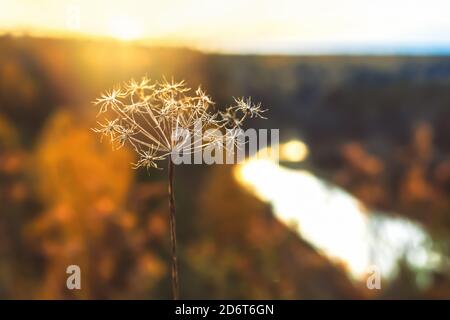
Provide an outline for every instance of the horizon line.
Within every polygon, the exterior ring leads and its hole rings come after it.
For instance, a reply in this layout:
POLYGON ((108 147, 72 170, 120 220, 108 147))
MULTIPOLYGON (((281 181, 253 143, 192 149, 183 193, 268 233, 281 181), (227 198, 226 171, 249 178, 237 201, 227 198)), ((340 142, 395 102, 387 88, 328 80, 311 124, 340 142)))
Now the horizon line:
POLYGON ((31 32, 0 30, 0 37, 25 38, 65 40, 94 40, 115 42, 127 45, 138 45, 152 48, 161 48, 182 49, 196 51, 208 54, 238 55, 275 56, 450 56, 450 43, 402 43, 393 46, 391 43, 369 43, 365 44, 361 43, 356 44, 344 43, 326 44, 322 43, 302 45, 294 44, 284 45, 275 50, 257 46, 253 47, 237 49, 227 48, 210 48, 200 45, 189 45, 182 43, 171 42, 163 39, 150 39, 152 38, 129 40, 123 40, 112 37, 100 35, 91 35, 83 33, 76 33, 56 32, 51 34, 44 32, 31 32))

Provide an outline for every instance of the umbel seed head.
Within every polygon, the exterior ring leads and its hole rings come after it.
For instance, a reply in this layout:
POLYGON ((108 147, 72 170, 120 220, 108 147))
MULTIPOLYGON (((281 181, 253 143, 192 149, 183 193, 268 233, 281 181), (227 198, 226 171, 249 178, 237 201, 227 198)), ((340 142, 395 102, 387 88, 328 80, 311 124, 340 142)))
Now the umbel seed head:
MULTIPOLYGON (((164 79, 160 81, 152 81, 144 76, 139 82, 133 79, 104 93, 93 102, 99 108, 98 117, 106 114, 115 116, 112 120, 105 117, 104 122, 98 122, 98 127, 92 130, 101 135, 101 139, 108 138, 114 149, 118 149, 129 143, 139 156, 139 160, 133 164, 135 168, 144 167, 148 169, 153 168, 158 168, 157 162, 165 159, 180 148, 180 131, 188 132, 190 137, 198 137, 200 133, 206 130, 226 130, 227 133, 240 129, 245 119, 257 117, 265 119, 263 115, 267 110, 261 108, 261 104, 253 104, 250 98, 234 98, 235 104, 226 108, 225 112, 216 111, 211 97, 200 87, 193 93, 184 81, 177 82, 164 79)), ((212 134, 188 141, 181 141, 183 150, 194 153, 208 146, 225 147, 225 143, 221 136, 212 134)))

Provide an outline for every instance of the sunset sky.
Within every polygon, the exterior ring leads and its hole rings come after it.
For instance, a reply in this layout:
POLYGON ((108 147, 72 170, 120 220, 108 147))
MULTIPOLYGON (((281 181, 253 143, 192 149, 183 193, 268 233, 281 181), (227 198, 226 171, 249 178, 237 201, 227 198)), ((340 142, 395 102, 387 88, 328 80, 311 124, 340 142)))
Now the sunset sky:
POLYGON ((144 40, 151 43, 187 46, 206 50, 245 53, 365 52, 382 53, 423 51, 428 53, 437 52, 450 52, 450 20, 448 16, 450 5, 449 0, 381 0, 377 1, 361 0, 317 0, 313 1, 299 0, 230 0, 224 1, 204 0, 128 1, 84 0, 0 0, 0 30, 8 32, 54 35, 78 34, 92 36, 104 36, 127 40, 144 40))

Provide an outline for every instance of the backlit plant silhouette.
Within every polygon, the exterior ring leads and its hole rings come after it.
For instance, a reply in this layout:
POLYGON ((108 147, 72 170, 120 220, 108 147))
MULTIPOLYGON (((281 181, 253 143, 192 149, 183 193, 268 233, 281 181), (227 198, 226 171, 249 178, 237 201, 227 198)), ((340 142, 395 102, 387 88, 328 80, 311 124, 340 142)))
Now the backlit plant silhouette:
POLYGON ((225 137, 235 138, 236 133, 246 119, 256 117, 264 118, 262 114, 266 111, 262 109, 260 104, 253 104, 250 98, 235 98, 235 104, 226 108, 222 113, 214 108, 214 103, 208 95, 199 87, 193 94, 184 81, 178 82, 164 80, 159 82, 144 77, 139 82, 133 79, 121 86, 116 87, 104 93, 94 102, 99 108, 99 116, 106 113, 115 115, 113 119, 107 119, 93 130, 101 135, 101 139, 107 137, 115 150, 128 144, 135 150, 139 157, 138 161, 132 165, 136 168, 145 167, 146 169, 157 168, 160 161, 168 160, 168 172, 172 265, 172 287, 174 300, 179 298, 179 291, 176 246, 176 226, 174 192, 173 188, 174 166, 171 155, 181 152, 191 154, 198 152, 207 147, 222 148, 230 148, 241 147, 237 139, 230 139, 234 142, 231 146, 222 134, 213 134, 218 131, 225 131, 225 137), (186 139, 186 135, 180 135, 180 132, 187 133, 190 139, 186 139))

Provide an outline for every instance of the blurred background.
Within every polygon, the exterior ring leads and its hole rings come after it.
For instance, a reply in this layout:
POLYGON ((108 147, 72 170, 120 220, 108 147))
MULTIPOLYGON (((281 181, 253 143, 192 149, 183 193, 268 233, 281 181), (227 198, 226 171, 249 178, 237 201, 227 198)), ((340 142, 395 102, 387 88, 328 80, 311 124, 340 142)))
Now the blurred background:
POLYGON ((213 298, 236 299, 450 299, 450 33, 450 23, 446 15, 450 6, 447 1, 290 1, 121 1, 24 1, 0 0, 0 225, 0 298, 65 299, 170 299, 170 254, 166 170, 132 170, 135 154, 126 148, 114 152, 89 129, 95 126, 97 109, 91 103, 100 93, 118 83, 146 75, 157 80, 163 76, 186 80, 193 89, 201 84, 221 107, 233 102, 232 96, 251 96, 268 108, 268 120, 248 121, 248 128, 280 128, 280 164, 251 158, 239 165, 185 165, 176 167, 176 194, 181 296, 190 299, 213 298), (82 291, 66 289, 66 268, 73 263, 82 269, 82 291), (365 284, 374 269, 381 271, 381 290, 369 290, 365 284))

